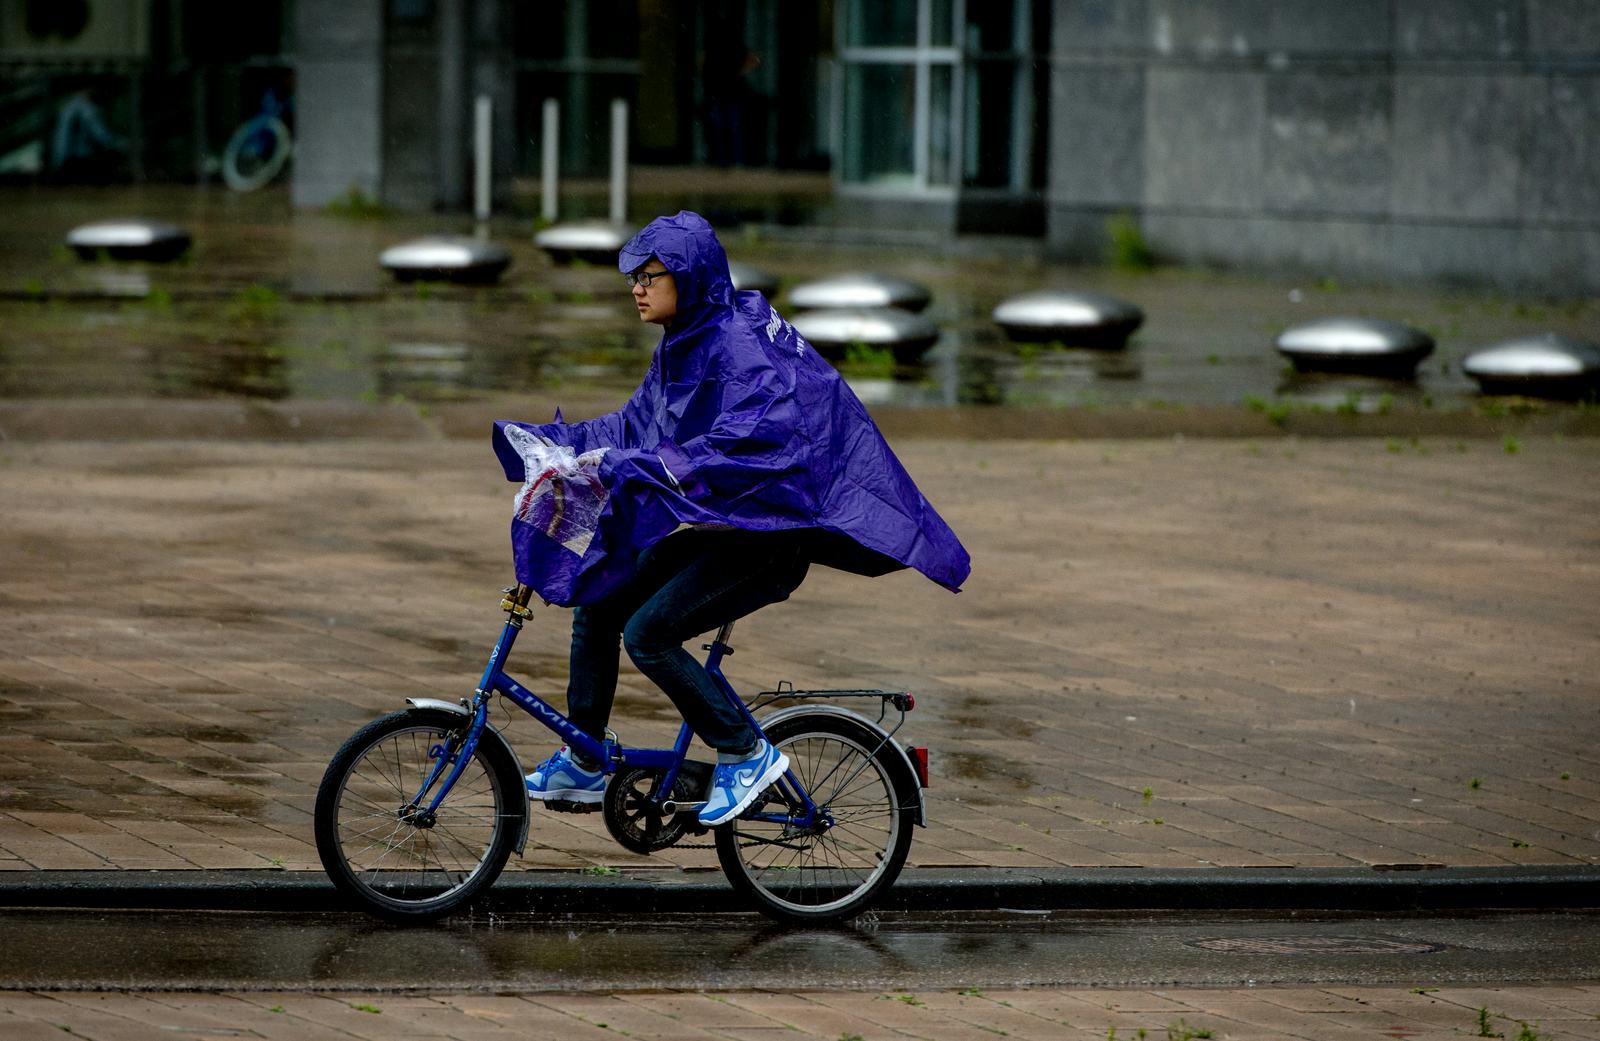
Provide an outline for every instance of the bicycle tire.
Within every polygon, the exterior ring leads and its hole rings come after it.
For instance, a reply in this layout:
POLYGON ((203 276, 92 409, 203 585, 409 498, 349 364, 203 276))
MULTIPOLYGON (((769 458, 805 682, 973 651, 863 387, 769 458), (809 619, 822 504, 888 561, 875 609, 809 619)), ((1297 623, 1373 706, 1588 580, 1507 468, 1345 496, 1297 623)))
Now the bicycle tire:
POLYGON ((524 785, 513 756, 497 740, 481 739, 459 780, 438 808, 432 824, 406 820, 406 806, 432 767, 434 752, 465 727, 467 717, 437 709, 407 709, 379 718, 356 731, 333 757, 320 784, 314 810, 314 833, 322 864, 338 890, 366 909, 385 918, 416 921, 440 918, 471 901, 499 875, 517 841, 527 809, 524 785))
POLYGON ((237 192, 250 192, 263 187, 276 178, 289 160, 293 148, 291 135, 285 123, 279 117, 262 114, 254 117, 239 126, 232 135, 223 153, 222 172, 223 178, 228 187, 237 192), (254 138, 263 134, 272 136, 273 151, 263 154, 248 150, 254 138))
MULTIPOLYGON (((767 730, 767 738, 790 758, 790 771, 804 784, 819 808, 833 815, 835 825, 824 832, 801 835, 787 834, 783 826, 743 817, 713 830, 718 857, 730 884, 770 917, 794 924, 822 924, 851 918, 865 911, 897 878, 907 858, 916 817, 910 792, 901 790, 916 780, 907 778, 881 734, 862 722, 832 714, 806 713, 779 721, 767 730)), ((755 806, 781 801, 774 787, 755 806)))

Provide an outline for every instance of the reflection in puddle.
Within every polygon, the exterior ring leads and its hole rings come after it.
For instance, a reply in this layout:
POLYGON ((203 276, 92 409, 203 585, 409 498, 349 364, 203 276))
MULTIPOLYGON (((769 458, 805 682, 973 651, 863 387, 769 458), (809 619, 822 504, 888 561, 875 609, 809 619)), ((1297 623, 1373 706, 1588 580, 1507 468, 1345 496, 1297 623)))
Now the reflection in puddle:
MULTIPOLYGON (((167 201, 195 233, 197 248, 186 262, 158 267, 80 262, 52 251, 58 212, 106 202, 68 193, 16 201, 16 228, 0 258, 0 398, 118 397, 456 401, 494 394, 592 390, 625 395, 643 374, 660 331, 640 323, 610 265, 552 266, 517 222, 500 221, 494 233, 515 255, 512 270, 498 286, 394 285, 376 264, 382 243, 441 230, 439 217, 357 222, 288 209, 283 196, 231 201, 222 211, 184 192, 167 201)), ((792 283, 850 268, 877 268, 915 278, 934 290, 928 316, 941 327, 937 346, 915 361, 870 357, 840 363, 860 397, 873 407, 1001 406, 1034 409, 1243 406, 1247 398, 1280 399, 1331 410, 1380 411, 1389 403, 1419 408, 1461 408, 1476 400, 1476 387, 1459 372, 1451 352, 1537 325, 1578 335, 1592 322, 1592 307, 1487 307, 1474 296, 1423 289, 1372 289, 1285 295, 1286 282, 1170 270, 1143 276, 1053 265, 1023 268, 1007 261, 851 251, 837 254, 817 245, 747 235, 739 255, 792 283), (1422 366, 1416 382, 1378 381, 1359 387, 1284 377, 1272 334, 1319 307, 1380 311, 1442 328, 1440 358, 1422 366), (999 300, 1045 283, 1104 292, 1139 303, 1149 320, 1125 350, 1097 350, 1009 342, 989 318, 999 300)))
POLYGON ((1296 374, 1282 378, 1276 389, 1279 396, 1311 409, 1354 414, 1378 414, 1386 412, 1398 402, 1421 403, 1424 395, 1415 381, 1343 375, 1296 374))
POLYGON ((97 290, 107 296, 114 297, 145 298, 151 293, 151 280, 147 271, 137 268, 123 268, 106 265, 96 265, 89 277, 89 282, 97 290))

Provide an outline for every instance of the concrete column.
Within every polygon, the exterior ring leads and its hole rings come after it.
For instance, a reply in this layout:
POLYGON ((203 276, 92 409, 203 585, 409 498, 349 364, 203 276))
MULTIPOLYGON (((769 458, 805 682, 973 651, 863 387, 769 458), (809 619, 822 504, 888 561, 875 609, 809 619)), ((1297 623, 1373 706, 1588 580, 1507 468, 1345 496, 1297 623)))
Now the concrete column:
POLYGON ((296 75, 296 137, 291 196, 296 207, 320 207, 354 188, 372 199, 381 196, 383 185, 382 131, 384 0, 297 0, 295 7, 296 75))

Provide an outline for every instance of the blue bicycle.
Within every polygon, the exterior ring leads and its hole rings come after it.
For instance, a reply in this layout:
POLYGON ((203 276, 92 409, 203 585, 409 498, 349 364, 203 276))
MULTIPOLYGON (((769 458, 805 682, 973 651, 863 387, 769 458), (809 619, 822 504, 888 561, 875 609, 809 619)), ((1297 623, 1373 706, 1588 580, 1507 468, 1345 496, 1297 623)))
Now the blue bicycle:
MULTIPOLYGON (((408 699, 409 708, 378 718, 353 734, 333 757, 318 790, 313 824, 320 858, 334 884, 363 908, 390 919, 424 920, 442 917, 474 900, 497 878, 512 853, 523 851, 531 821, 521 765, 503 732, 489 723, 489 701, 498 693, 556 733, 575 750, 603 763, 610 778, 601 808, 609 831, 623 847, 646 855, 708 830, 696 820, 708 789, 713 764, 687 758, 693 733, 685 724, 671 749, 627 747, 610 732, 598 743, 502 670, 517 636, 531 615, 529 586, 506 589, 501 605, 508 617, 473 697, 458 704, 433 699, 408 699)), ((721 673, 722 658, 730 652, 731 622, 706 646, 706 671, 758 731, 789 757, 789 769, 737 819, 712 829, 719 862, 733 887, 769 916, 798 924, 834 921, 858 915, 895 882, 908 854, 914 825, 926 825, 927 749, 903 747, 894 737, 915 703, 909 692, 873 690, 796 690, 786 684, 744 702, 721 673), (852 701, 877 707, 876 720, 838 703, 852 701), (884 727, 891 710, 899 713, 891 728, 884 727), (758 721, 755 711, 778 707, 758 721)), ((549 810, 584 813, 595 806, 550 801, 549 810)))

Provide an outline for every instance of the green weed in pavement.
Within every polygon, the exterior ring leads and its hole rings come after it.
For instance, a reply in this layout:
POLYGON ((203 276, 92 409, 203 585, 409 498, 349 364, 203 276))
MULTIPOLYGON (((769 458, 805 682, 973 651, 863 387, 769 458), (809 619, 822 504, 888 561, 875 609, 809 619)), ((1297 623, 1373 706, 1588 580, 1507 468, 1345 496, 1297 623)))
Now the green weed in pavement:
POLYGON ((892 350, 885 348, 876 348, 863 342, 854 342, 847 347, 846 356, 840 367, 841 371, 860 378, 888 378, 893 375, 895 360, 892 350))
POLYGON ((1263 414, 1272 423, 1277 426, 1282 427, 1293 410, 1293 405, 1289 402, 1278 400, 1269 400, 1257 395, 1247 395, 1245 399, 1245 405, 1252 410, 1263 414))
POLYGON ((1109 243, 1108 258, 1113 268, 1123 271, 1150 271, 1155 265, 1155 254, 1146 241, 1136 218, 1130 213, 1122 212, 1109 217, 1106 222, 1106 230, 1109 243))
POLYGON ((281 298, 277 291, 266 285, 253 284, 239 291, 224 308, 224 316, 227 322, 250 325, 264 325, 277 320, 280 315, 281 298))
POLYGON ((388 209, 374 197, 367 195, 357 184, 351 184, 347 191, 327 204, 324 209, 329 215, 355 220, 380 220, 388 216, 388 209))

